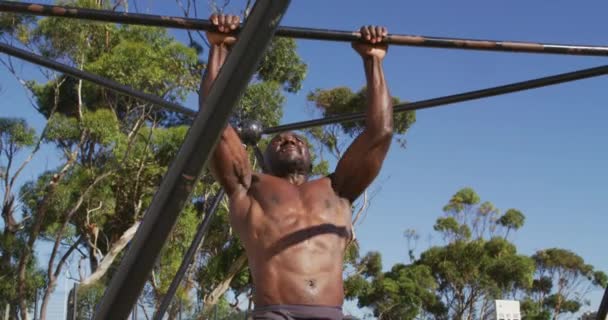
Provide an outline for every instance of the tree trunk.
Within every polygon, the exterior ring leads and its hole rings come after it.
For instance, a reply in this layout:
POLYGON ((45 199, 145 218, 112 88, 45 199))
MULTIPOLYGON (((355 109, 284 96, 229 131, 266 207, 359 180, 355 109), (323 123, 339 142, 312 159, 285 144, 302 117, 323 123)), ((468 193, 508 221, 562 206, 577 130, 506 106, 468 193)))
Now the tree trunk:
POLYGON ((245 252, 237 258, 230 268, 224 280, 219 283, 204 299, 204 308, 209 311, 212 308, 218 303, 220 298, 226 293, 233 278, 246 266, 247 258, 245 252))
POLYGON ((132 226, 125 231, 117 241, 113 243, 109 251, 103 258, 99 264, 97 268, 88 278, 84 279, 81 283, 82 286, 89 285, 97 281, 102 278, 109 269, 113 262, 120 252, 124 249, 134 236, 141 222, 135 222, 132 226))
POLYGON ((97 269, 99 265, 99 262, 96 255, 95 249, 94 247, 90 245, 89 248, 89 263, 91 272, 94 273, 97 269))
POLYGON ((85 236, 80 236, 71 246, 61 258, 53 273, 52 257, 49 262, 48 273, 48 284, 44 292, 43 297, 43 301, 40 308, 40 320, 46 320, 46 311, 48 306, 48 302, 51 296, 54 291, 57 281, 61 273, 62 268, 65 263, 69 257, 77 247, 81 243, 85 236))
POLYGON ((14 241, 16 240, 17 226, 14 217, 14 197, 9 194, 10 190, 5 190, 7 193, 4 198, 1 216, 3 217, 4 227, 3 235, 5 243, 10 244, 3 248, 2 254, 0 257, 0 274, 7 275, 14 273, 12 272, 13 267, 11 261, 14 251, 14 241))
POLYGON ((17 292, 21 317, 21 320, 28 320, 29 316, 27 311, 26 290, 26 285, 25 281, 26 275, 26 269, 31 257, 34 245, 42 228, 50 200, 56 189, 59 180, 61 180, 73 163, 74 159, 71 159, 64 167, 61 172, 55 175, 47 187, 44 198, 40 202, 35 220, 29 235, 27 244, 23 249, 21 259, 19 260, 18 271, 18 288, 17 292))
POLYGON ((39 320, 46 320, 46 309, 47 309, 50 298, 54 290, 56 285, 57 279, 53 277, 52 279, 49 279, 48 285, 45 291, 44 292, 40 309, 39 320))

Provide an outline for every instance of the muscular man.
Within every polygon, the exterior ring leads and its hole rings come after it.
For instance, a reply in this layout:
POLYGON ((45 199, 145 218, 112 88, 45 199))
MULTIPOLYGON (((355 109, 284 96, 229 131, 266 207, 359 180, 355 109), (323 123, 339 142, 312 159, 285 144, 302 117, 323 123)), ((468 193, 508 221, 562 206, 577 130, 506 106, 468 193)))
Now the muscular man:
MULTIPOLYGON (((387 47, 381 42, 388 32, 384 27, 369 26, 360 28, 364 39, 351 45, 362 58, 367 81, 367 105, 365 129, 354 141, 339 161, 333 174, 314 180, 308 180, 312 166, 308 146, 300 136, 291 132, 278 134, 270 142, 264 154, 267 173, 253 172, 247 153, 235 130, 229 124, 224 131, 210 161, 210 170, 229 195, 231 225, 239 236, 246 251, 253 281, 255 309, 253 315, 255 320, 278 319, 343 319, 342 306, 344 297, 342 276, 344 251, 352 233, 351 216, 351 205, 377 176, 391 143, 393 122, 391 100, 384 77, 382 63, 387 47)), ((207 72, 201 86, 201 105, 236 39, 228 34, 239 26, 239 17, 227 15, 215 15, 210 18, 217 30, 207 33, 211 47, 207 72)))

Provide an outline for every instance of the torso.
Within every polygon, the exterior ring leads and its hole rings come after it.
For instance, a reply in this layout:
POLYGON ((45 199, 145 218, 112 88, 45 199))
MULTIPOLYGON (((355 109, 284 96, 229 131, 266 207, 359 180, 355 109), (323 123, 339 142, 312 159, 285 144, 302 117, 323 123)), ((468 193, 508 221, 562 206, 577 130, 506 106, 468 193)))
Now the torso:
POLYGON ((267 175, 255 174, 247 194, 233 196, 230 201, 231 223, 246 249, 255 289, 254 294, 254 302, 259 306, 278 304, 300 304, 341 306, 344 298, 342 278, 344 251, 352 233, 351 216, 351 206, 348 200, 339 197, 332 188, 330 179, 326 177, 296 186, 283 179, 267 175))

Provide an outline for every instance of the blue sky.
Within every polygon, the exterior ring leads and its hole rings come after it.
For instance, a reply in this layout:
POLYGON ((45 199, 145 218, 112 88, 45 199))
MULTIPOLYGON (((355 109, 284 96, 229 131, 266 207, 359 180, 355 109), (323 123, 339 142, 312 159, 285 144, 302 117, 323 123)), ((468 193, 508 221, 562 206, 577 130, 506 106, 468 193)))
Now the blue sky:
MULTIPOLYGON (((605 124, 608 114, 607 77, 600 77, 560 85, 417 112, 417 121, 408 133, 406 150, 394 145, 374 188, 382 188, 374 198, 366 220, 356 231, 363 250, 382 251, 385 267, 406 260, 406 244, 402 231, 412 227, 422 235, 417 249, 422 250, 429 245, 427 238, 442 207, 457 190, 466 186, 474 188, 484 200, 490 201, 503 211, 515 207, 527 215, 526 226, 512 237, 522 253, 530 254, 541 248, 560 247, 575 251, 601 270, 608 271, 608 259, 604 253, 606 229, 608 225, 608 128, 605 124)), ((608 10, 608 2, 599 0, 579 1, 484 1, 478 0, 456 1, 343 1, 293 0, 282 25, 349 30, 357 29, 361 24, 384 24, 393 33, 486 39, 533 41, 552 43, 608 45, 605 14, 608 10)), ((414 101, 606 64, 606 58, 451 50, 391 46, 385 62, 385 71, 392 94, 404 100, 414 101)), ((298 52, 309 65, 308 74, 301 92, 288 98, 284 123, 311 118, 304 98, 310 90, 344 85, 357 89, 364 85, 363 68, 359 58, 347 43, 300 40, 298 52)), ((39 123, 39 118, 25 99, 19 84, 6 72, 0 72, 2 115, 25 117, 39 123)), ((174 2, 143 0, 137 4, 141 12, 147 7, 150 13, 179 14, 174 2)), ((30 179, 45 166, 52 167, 55 154, 48 150, 36 160, 28 173, 30 179)), ((590 295, 595 310, 602 295, 599 291, 590 295)), ((207 1, 200 1, 199 12, 208 12, 207 1)), ((184 39, 184 31, 175 31, 176 38, 184 39)), ((243 1, 233 1, 231 8, 238 8, 243 1)), ((186 105, 195 109, 194 99, 186 105)), ((435 236, 432 241, 437 244, 441 239, 435 236)))

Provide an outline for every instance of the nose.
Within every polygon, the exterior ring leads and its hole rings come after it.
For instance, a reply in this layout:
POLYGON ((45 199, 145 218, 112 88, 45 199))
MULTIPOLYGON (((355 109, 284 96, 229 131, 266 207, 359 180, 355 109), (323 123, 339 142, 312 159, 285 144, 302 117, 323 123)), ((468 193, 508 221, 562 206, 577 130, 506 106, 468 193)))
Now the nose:
POLYGON ((292 144, 296 145, 296 139, 292 136, 285 136, 283 140, 283 144, 291 143, 292 144))

